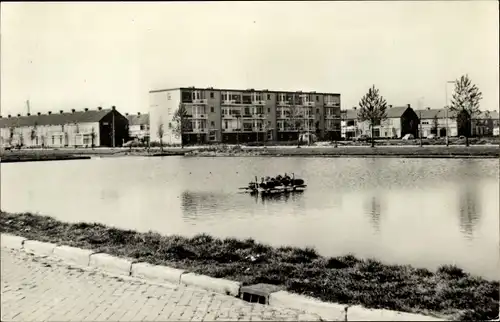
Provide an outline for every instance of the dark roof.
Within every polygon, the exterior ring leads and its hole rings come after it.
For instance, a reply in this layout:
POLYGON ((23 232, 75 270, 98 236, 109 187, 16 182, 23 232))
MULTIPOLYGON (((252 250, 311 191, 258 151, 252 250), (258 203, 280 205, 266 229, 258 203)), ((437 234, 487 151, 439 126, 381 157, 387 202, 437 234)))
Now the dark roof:
POLYGON ((149 124, 149 114, 142 114, 138 115, 138 114, 136 115, 126 115, 126 117, 128 120, 129 121, 129 125, 142 125, 149 124))
MULTIPOLYGON (((415 112, 419 118, 424 119, 434 119, 435 117, 440 118, 444 118, 448 115, 449 118, 453 118, 457 115, 455 111, 448 110, 448 114, 446 114, 446 109, 442 108, 443 109, 429 109, 415 110, 415 112)), ((498 119, 500 114, 496 111, 480 111, 480 113, 473 115, 473 119, 485 119, 489 118, 494 119, 498 119)))
MULTIPOLYGON (((409 107, 405 106, 401 106, 403 107, 393 107, 387 108, 387 118, 400 118, 403 114, 409 107)), ((345 119, 357 119, 358 117, 359 109, 349 109, 343 111, 345 115, 345 119)))
POLYGON ((208 87, 210 88, 192 87, 178 87, 176 88, 160 89, 154 90, 150 90, 149 93, 154 93, 170 91, 179 90, 205 90, 217 92, 217 91, 226 92, 252 92, 275 93, 292 93, 307 94, 330 95, 341 95, 338 93, 330 93, 310 91, 293 91, 279 90, 257 89, 230 89, 214 88, 208 87))
POLYGON ((98 122, 105 116, 113 110, 109 109, 103 109, 101 110, 75 111, 74 113, 58 113, 35 115, 15 117, 10 117, 10 118, 3 116, 0 120, 0 128, 21 127, 26 127, 38 125, 40 126, 49 125, 61 125, 75 123, 79 123, 98 122))

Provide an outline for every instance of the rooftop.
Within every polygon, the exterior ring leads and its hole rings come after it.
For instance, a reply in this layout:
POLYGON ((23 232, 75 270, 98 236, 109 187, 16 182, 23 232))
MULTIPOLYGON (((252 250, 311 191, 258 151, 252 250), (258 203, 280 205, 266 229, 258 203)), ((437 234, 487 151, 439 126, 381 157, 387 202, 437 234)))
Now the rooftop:
POLYGON ((88 110, 80 111, 72 110, 72 112, 67 112, 59 111, 59 113, 53 113, 28 115, 11 117, 0 117, 0 128, 21 127, 52 125, 61 125, 79 123, 99 122, 102 118, 112 111, 112 109, 105 109, 99 108, 95 110, 88 110))
POLYGON ((293 91, 279 90, 257 89, 228 89, 208 87, 209 88, 193 87, 176 87, 178 88, 158 89, 154 90, 150 90, 149 93, 154 93, 170 91, 179 90, 202 90, 228 92, 251 92, 274 93, 294 93, 326 95, 341 95, 338 93, 328 93, 312 91, 293 91))
MULTIPOLYGON (((412 107, 406 106, 401 106, 397 107, 388 107, 387 110, 387 118, 400 118, 407 109, 412 107)), ((343 111, 345 114, 345 119, 357 119, 358 117, 359 109, 348 109, 343 111)))
POLYGON ((149 124, 149 114, 143 114, 139 113, 134 115, 133 114, 129 115, 127 112, 125 115, 129 122, 129 125, 142 125, 149 124))

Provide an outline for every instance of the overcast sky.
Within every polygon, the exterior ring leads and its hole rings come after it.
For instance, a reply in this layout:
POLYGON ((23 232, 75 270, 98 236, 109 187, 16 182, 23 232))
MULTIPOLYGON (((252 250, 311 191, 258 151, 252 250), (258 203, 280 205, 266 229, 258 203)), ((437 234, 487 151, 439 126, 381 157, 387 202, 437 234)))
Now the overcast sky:
POLYGON ((377 86, 390 105, 411 104, 415 107, 442 107, 445 102, 445 83, 467 73, 483 92, 482 109, 498 109, 499 81, 499 44, 498 1, 455 1, 315 2, 254 2, 102 3, 1 3, 1 115, 26 113, 25 100, 30 99, 32 112, 116 106, 122 112, 148 112, 148 91, 152 89, 186 86, 337 92, 342 94, 342 109, 355 106, 373 83, 377 86))

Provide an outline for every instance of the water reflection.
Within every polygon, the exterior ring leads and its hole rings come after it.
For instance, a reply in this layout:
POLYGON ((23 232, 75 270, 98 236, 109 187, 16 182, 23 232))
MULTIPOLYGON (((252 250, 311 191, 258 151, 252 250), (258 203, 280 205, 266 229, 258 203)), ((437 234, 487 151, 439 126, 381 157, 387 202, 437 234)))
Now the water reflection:
POLYGON ((381 230, 381 205, 380 198, 378 195, 374 195, 366 202, 365 203, 365 211, 369 216, 369 220, 372 227, 375 233, 375 234, 379 234, 381 230))
POLYGON ((472 240, 474 234, 475 228, 479 223, 481 214, 478 189, 479 187, 475 184, 464 184, 460 190, 458 201, 460 227, 461 231, 467 239, 472 240))
POLYGON ((260 204, 265 205, 263 204, 277 203, 296 202, 300 201, 302 196, 303 196, 304 191, 297 191, 293 193, 276 194, 272 195, 253 194, 251 195, 253 198, 256 204, 260 204))

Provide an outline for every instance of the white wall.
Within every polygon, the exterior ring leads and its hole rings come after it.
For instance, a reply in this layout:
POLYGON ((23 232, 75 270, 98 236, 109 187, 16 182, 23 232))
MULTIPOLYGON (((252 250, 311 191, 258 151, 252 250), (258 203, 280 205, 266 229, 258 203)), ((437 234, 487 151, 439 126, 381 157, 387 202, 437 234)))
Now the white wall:
POLYGON ((170 144, 179 144, 181 140, 180 136, 173 132, 171 127, 168 125, 174 126, 173 121, 173 117, 181 101, 181 93, 179 89, 175 90, 166 91, 149 93, 150 109, 149 107, 150 121, 150 140, 153 142, 159 142, 160 140, 158 133, 159 125, 163 123, 163 143, 170 144))
MULTIPOLYGON (((14 129, 14 135, 12 141, 12 145, 16 145, 22 142, 24 146, 29 147, 42 146, 42 142, 45 147, 64 147, 65 145, 72 146, 91 146, 92 142, 91 135, 93 127, 95 132, 94 144, 97 148, 100 142, 99 122, 93 123, 67 124, 63 126, 59 125, 51 125, 32 127, 22 127, 14 129), (35 138, 31 140, 32 130, 35 130, 35 138)), ((0 128, 0 142, 4 145, 8 144, 10 140, 10 128, 0 128)))

